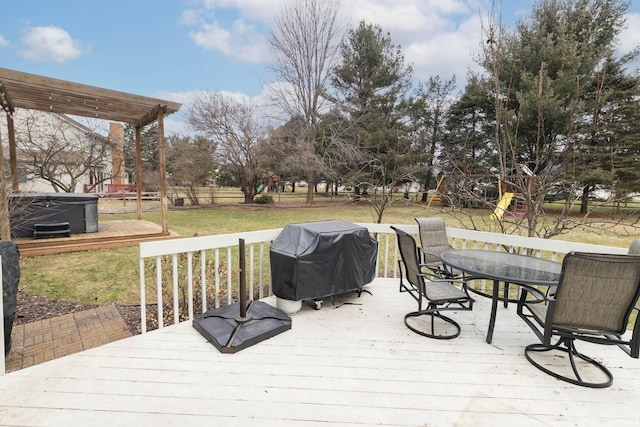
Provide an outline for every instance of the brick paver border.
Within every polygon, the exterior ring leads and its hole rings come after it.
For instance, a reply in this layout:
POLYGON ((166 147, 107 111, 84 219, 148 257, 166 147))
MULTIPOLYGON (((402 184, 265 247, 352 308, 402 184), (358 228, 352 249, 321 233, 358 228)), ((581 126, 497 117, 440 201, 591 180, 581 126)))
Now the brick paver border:
POLYGON ((11 350, 5 361, 7 372, 11 372, 50 360, 102 345, 114 341, 133 336, 114 305, 109 305, 35 322, 13 326, 11 350))

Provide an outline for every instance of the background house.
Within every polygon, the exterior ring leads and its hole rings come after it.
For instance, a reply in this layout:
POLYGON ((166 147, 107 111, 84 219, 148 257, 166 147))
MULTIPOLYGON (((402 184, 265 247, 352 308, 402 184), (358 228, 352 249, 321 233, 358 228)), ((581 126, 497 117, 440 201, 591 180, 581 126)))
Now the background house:
MULTIPOLYGON (((109 138, 101 135, 97 129, 91 128, 88 119, 85 124, 66 115, 32 110, 21 109, 15 112, 14 121, 17 159, 19 176, 19 192, 105 192, 108 184, 126 182, 122 150, 124 137, 122 124, 111 122, 109 138)), ((7 129, 5 115, 0 115, 0 129, 7 129)), ((1 140, 7 149, 8 137, 1 140)))

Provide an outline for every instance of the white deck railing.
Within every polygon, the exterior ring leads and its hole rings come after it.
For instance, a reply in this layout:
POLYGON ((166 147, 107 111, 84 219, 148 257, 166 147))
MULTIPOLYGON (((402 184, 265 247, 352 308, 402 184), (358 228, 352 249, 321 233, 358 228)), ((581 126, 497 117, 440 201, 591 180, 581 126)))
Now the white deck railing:
MULTIPOLYGON (((239 239, 244 239, 246 250, 246 274, 248 295, 259 298, 271 295, 270 273, 268 253, 271 242, 276 239, 282 229, 267 230, 140 243, 140 280, 142 333, 146 332, 147 297, 156 294, 152 304, 158 307, 158 324, 161 329, 165 324, 163 309, 167 304, 173 304, 173 321, 166 320, 168 324, 193 319, 195 305, 203 311, 233 302, 233 293, 238 287, 233 273, 237 266, 237 250, 239 239), (210 302, 207 296, 214 298, 210 302)), ((559 261, 566 253, 573 251, 615 253, 627 253, 627 248, 614 247, 517 236, 453 228, 446 228, 451 245, 456 249, 473 248, 526 253, 559 261)), ((388 224, 362 224, 379 241, 377 277, 396 277, 399 255, 396 249, 395 234, 388 224)), ((414 235, 418 234, 418 225, 395 225, 414 235)))

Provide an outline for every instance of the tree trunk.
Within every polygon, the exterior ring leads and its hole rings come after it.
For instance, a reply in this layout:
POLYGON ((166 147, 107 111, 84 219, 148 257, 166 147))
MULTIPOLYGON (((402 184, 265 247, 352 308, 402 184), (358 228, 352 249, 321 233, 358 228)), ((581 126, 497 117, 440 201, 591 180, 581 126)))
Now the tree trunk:
POLYGON ((430 186, 431 180, 431 176, 432 176, 431 172, 428 172, 425 178, 425 180, 424 191, 422 195, 421 202, 426 202, 428 198, 428 191, 430 186))
POLYGON ((581 214, 586 214, 588 211, 588 202, 589 198, 590 188, 589 184, 586 184, 583 188, 580 211, 581 214))
POLYGON ((308 185, 307 188, 306 203, 310 205, 313 204, 314 186, 312 185, 308 185))
POLYGON ((315 175, 313 171, 312 171, 308 173, 307 180, 307 188, 306 203, 309 205, 313 204, 314 192, 314 187, 315 175))

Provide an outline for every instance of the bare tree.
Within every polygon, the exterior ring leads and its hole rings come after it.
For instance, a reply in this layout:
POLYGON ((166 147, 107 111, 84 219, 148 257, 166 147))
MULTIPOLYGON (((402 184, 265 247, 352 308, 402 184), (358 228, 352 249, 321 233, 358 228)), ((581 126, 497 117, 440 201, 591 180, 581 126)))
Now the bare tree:
POLYGON ((16 125, 16 142, 19 164, 24 174, 30 177, 47 181, 56 192, 75 192, 79 185, 88 183, 93 188, 113 177, 111 159, 113 147, 110 141, 90 128, 66 116, 26 110, 16 125))
POLYGON ((331 71, 337 60, 337 53, 342 31, 338 18, 339 0, 296 0, 283 8, 275 20, 274 27, 268 38, 272 54, 271 70, 280 83, 273 85, 272 100, 283 110, 287 117, 302 117, 306 128, 297 138, 300 167, 304 168, 308 183, 307 203, 312 204, 314 181, 316 180, 319 161, 317 154, 319 142, 317 129, 321 113, 327 110, 329 101, 327 94, 331 71))
POLYGON ((202 133, 216 145, 215 154, 215 159, 221 169, 232 177, 243 193, 245 203, 251 203, 261 181, 264 170, 261 163, 259 149, 266 137, 266 130, 255 106, 249 101, 238 101, 218 93, 208 93, 195 100, 189 111, 189 122, 195 130, 202 133))
POLYGON ((216 164, 214 160, 215 156, 215 144, 205 138, 198 136, 193 138, 174 135, 167 138, 167 171, 170 175, 171 183, 182 187, 188 198, 192 206, 199 205, 198 188, 205 185, 211 181, 216 164))

